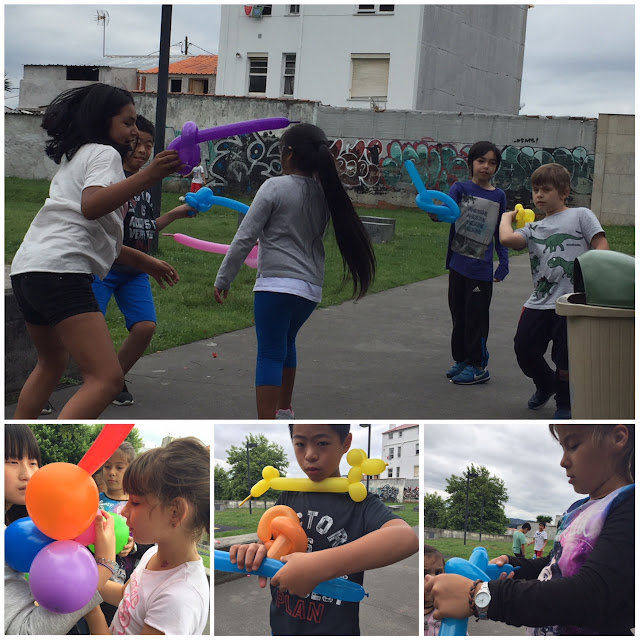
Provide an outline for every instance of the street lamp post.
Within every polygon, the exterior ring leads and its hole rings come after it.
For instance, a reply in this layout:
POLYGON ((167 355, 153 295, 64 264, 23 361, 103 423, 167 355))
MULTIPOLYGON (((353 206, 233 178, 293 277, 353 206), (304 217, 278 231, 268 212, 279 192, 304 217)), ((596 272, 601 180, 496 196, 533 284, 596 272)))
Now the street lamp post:
MULTIPOLYGON (((360 424, 360 426, 364 428, 368 428, 368 440, 367 453, 367 457, 370 458, 370 453, 371 431, 371 424, 360 424)), ((369 484, 370 478, 368 475, 366 478, 366 485, 367 493, 369 490, 369 484)))
MULTIPOLYGON (((249 449, 257 447, 257 443, 253 442, 246 442, 247 461, 248 479, 249 493, 250 495, 252 486, 250 466, 250 460, 249 449)), ((250 516, 252 513, 252 503, 250 497, 249 502, 249 506, 250 516)))
POLYGON ((467 533, 468 520, 469 508, 469 497, 470 479, 479 477, 479 474, 475 473, 468 472, 467 473, 466 499, 465 515, 464 534, 464 540, 463 544, 466 545, 467 533))

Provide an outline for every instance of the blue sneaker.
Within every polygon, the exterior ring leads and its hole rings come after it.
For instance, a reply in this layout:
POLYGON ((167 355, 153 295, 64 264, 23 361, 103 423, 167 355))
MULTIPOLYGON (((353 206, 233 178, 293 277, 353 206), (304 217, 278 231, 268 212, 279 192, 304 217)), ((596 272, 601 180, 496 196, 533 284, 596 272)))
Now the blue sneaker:
POLYGON ((528 401, 528 408, 531 410, 537 410, 545 406, 554 395, 554 391, 544 391, 538 388, 537 387, 535 392, 528 401))
POLYGON ((462 372, 467 366, 466 362, 456 362, 446 373, 446 377, 450 379, 456 376, 462 372))
POLYGON ((566 408, 557 408, 551 419, 558 420, 571 420, 571 410, 566 408))
POLYGON ((478 367, 475 367, 471 365, 467 365, 461 373, 451 379, 454 384, 468 385, 487 382, 490 378, 489 370, 478 367))

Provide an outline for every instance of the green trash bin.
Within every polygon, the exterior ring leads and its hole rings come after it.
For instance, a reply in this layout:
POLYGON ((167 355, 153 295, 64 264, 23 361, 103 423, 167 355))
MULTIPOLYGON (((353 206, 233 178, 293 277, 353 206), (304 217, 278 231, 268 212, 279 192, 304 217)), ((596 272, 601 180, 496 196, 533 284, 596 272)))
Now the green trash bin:
POLYGON ((635 314, 635 258, 617 252, 591 250, 574 261, 574 293, 561 296, 556 303, 556 313, 567 317, 567 321, 572 419, 631 420, 635 415, 635 343, 634 336, 635 314))

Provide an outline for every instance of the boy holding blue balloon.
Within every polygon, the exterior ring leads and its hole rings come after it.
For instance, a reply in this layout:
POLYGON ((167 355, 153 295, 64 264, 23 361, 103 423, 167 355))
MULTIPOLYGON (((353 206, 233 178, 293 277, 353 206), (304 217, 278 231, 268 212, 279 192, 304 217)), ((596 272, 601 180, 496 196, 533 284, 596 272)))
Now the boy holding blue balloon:
POLYGON ((503 281, 509 271, 508 249, 499 242, 499 225, 502 214, 506 209, 506 193, 491 184, 491 180, 500 166, 501 155, 496 145, 488 141, 481 141, 472 145, 467 156, 471 180, 453 183, 448 194, 459 204, 460 216, 451 226, 445 267, 449 270, 448 300, 453 326, 451 341, 451 348, 454 364, 445 374, 453 383, 461 385, 484 383, 489 380, 487 343, 489 328, 489 309, 492 296, 492 283, 503 281), (494 273, 493 268, 494 246, 500 263, 494 273))
MULTIPOLYGON (((359 620, 359 604, 319 595, 312 591, 319 583, 343 576, 358 584, 363 584, 364 571, 393 564, 415 553, 418 548, 418 539, 410 526, 391 512, 376 495, 369 494, 360 502, 354 502, 348 494, 298 491, 283 491, 276 502, 294 508, 309 539, 308 553, 292 553, 281 558, 285 564, 271 579, 270 623, 273 635, 360 635, 359 620)), ((340 477, 340 461, 350 448, 352 439, 349 425, 295 425, 289 427, 297 462, 307 477, 315 483, 329 478, 340 477)), ((268 551, 263 544, 235 545, 230 548, 230 559, 241 569, 258 570, 268 551)), ((259 577, 259 586, 266 587, 267 578, 259 577)))

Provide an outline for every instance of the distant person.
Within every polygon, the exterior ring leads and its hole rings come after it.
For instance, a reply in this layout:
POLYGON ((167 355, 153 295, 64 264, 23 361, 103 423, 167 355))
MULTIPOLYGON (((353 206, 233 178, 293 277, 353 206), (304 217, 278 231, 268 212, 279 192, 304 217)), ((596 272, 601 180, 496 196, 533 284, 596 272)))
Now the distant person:
POLYGON ((525 557, 526 535, 531 529, 531 525, 528 523, 523 523, 520 529, 515 531, 513 535, 512 545, 512 549, 516 557, 525 557))
MULTIPOLYGON (((104 279, 94 276, 93 290, 102 313, 106 315, 108 303, 113 295, 124 318, 126 327, 129 333, 118 350, 118 359, 125 376, 145 352, 157 328, 157 318, 149 275, 135 267, 115 262, 104 279)), ((181 205, 155 219, 151 191, 145 190, 131 198, 124 220, 124 245, 149 254, 158 233, 176 220, 195 216, 195 209, 187 205, 181 205)), ((123 163, 124 172, 127 177, 137 174, 150 158, 153 151, 155 128, 149 120, 138 114, 136 121, 138 136, 134 149, 126 157, 123 163)), ((122 389, 112 401, 116 405, 132 405, 135 400, 124 382, 122 389)))
POLYGON ((548 538, 546 530, 546 523, 542 521, 538 523, 538 531, 534 533, 534 538, 531 542, 527 543, 527 546, 534 544, 534 557, 538 558, 542 557, 545 548, 547 544, 548 538))
POLYGON ((464 385, 484 383, 489 380, 487 339, 489 332, 489 310, 492 296, 493 282, 501 282, 508 275, 509 269, 508 249, 501 244, 498 231, 501 217, 506 208, 506 194, 490 182, 500 165, 501 155, 496 145, 488 141, 479 141, 469 149, 468 161, 471 180, 453 183, 448 193, 459 205, 461 214, 457 221, 451 224, 447 251, 446 266, 449 271, 448 301, 452 320, 451 351, 454 363, 445 375, 455 384, 464 385), (494 246, 500 263, 494 273, 493 268, 494 246))
MULTIPOLYGON (((517 250, 528 248, 534 287, 534 291, 524 304, 514 341, 514 348, 521 371, 535 383, 535 391, 527 403, 530 410, 541 409, 555 394, 556 410, 552 418, 559 420, 571 419, 571 407, 569 387, 569 367, 567 337, 567 318, 556 314, 556 301, 562 295, 573 292, 573 261, 590 249, 607 250, 609 246, 601 225, 593 212, 585 207, 567 208, 566 201, 570 192, 571 177, 566 168, 556 162, 539 166, 530 177, 535 206, 544 212, 545 217, 514 231, 512 227, 516 214, 515 210, 504 213, 500 227, 500 240, 507 247, 517 250), (552 342, 551 359, 557 368, 554 372, 545 359, 545 353, 552 342)), ((582 349, 596 349, 599 345, 583 344, 582 349)))
POLYGON ((192 178, 190 188, 190 192, 196 192, 204 185, 205 179, 205 170, 200 164, 192 168, 192 178))
MULTIPOLYGON (((427 582, 427 576, 435 576, 444 573, 445 560, 443 554, 434 547, 424 544, 424 573, 425 587, 427 582)), ((434 603, 430 593, 425 590, 424 595, 424 636, 435 636, 439 635, 441 621, 433 618, 434 607, 434 603)))
POLYGON ((635 560, 637 525, 635 518, 635 424, 581 425, 566 423, 549 426, 550 431, 561 447, 562 484, 566 486, 567 477, 575 492, 586 496, 571 504, 560 521, 552 550, 548 555, 534 560, 502 555, 489 561, 499 566, 508 563, 519 569, 510 575, 518 578, 475 582, 463 576, 445 574, 429 578, 426 588, 435 600, 434 618, 462 618, 472 615, 517 626, 528 626, 528 635, 583 636, 634 636, 636 571, 635 560), (480 589, 491 596, 485 610, 479 612, 475 600, 480 589))
POLYGON ((250 251, 259 239, 259 251, 257 275, 254 291, 254 313, 258 347, 255 382, 258 419, 293 419, 292 398, 297 367, 296 336, 321 300, 324 275, 325 252, 323 239, 328 223, 332 219, 337 245, 342 256, 345 275, 348 271, 353 282, 353 295, 359 298, 366 294, 375 277, 375 257, 370 238, 339 178, 326 136, 322 130, 312 124, 299 124, 287 129, 280 140, 283 175, 268 179, 259 189, 234 238, 217 274, 214 290, 215 299, 220 305, 226 300, 232 282, 250 251))
POLYGON ((46 155, 61 166, 51 182, 49 197, 32 222, 12 262, 11 279, 16 299, 37 352, 37 364, 21 390, 14 418, 33 419, 38 417, 72 357, 82 372, 83 384, 60 411, 59 419, 96 419, 123 387, 124 377, 107 326, 92 289, 93 273, 104 278, 115 260, 150 274, 164 287, 164 281, 172 286, 178 279, 175 269, 167 263, 122 245, 123 221, 129 199, 177 170, 182 164, 176 151, 164 151, 158 154, 146 169, 126 179, 121 165, 137 138, 136 113, 132 95, 126 91, 100 82, 66 91, 54 98, 45 111, 42 126, 50 137, 46 145, 46 155))

